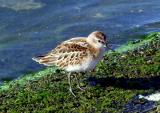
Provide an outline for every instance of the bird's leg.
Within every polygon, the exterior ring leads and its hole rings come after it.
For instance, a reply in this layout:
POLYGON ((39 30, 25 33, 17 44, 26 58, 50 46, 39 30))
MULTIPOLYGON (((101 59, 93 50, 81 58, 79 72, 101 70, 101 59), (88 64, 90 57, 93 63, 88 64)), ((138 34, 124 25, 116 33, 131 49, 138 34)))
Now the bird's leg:
MULTIPOLYGON (((75 76, 78 86, 78 88, 83 91, 84 91, 84 89, 80 87, 80 83, 78 78, 76 74, 75 76)), ((80 76, 80 73, 79 74, 80 76)))
POLYGON ((75 97, 77 96, 73 93, 71 85, 71 73, 69 73, 68 76, 69 90, 74 97, 75 97))

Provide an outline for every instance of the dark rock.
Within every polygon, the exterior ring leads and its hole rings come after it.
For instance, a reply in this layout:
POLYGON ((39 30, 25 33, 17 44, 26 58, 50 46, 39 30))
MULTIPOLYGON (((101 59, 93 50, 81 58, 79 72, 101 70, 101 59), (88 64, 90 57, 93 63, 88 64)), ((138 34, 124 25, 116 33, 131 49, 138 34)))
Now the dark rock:
POLYGON ((146 100, 144 99, 139 99, 138 96, 135 96, 132 100, 128 102, 129 103, 124 106, 124 110, 123 113, 145 113, 156 109, 157 107, 155 103, 156 102, 146 100))

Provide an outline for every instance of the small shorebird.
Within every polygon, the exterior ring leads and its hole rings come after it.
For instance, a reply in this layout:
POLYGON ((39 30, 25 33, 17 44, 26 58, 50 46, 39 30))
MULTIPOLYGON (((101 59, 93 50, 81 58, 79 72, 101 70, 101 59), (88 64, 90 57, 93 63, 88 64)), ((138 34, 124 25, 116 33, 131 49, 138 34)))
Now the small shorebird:
MULTIPOLYGON (((69 89, 72 94, 72 95, 76 97, 72 90, 71 83, 71 73, 74 72, 85 72, 94 69, 96 65, 102 58, 105 51, 105 47, 108 47, 107 43, 106 36, 103 32, 98 31, 94 31, 87 37, 78 37, 72 38, 68 40, 63 42, 54 49, 49 52, 49 53, 45 55, 32 58, 34 60, 40 64, 42 64, 46 66, 56 66, 68 72, 69 72, 68 77, 69 89)), ((77 75, 75 75, 79 89, 84 90, 80 87, 79 80, 77 79, 77 75)))

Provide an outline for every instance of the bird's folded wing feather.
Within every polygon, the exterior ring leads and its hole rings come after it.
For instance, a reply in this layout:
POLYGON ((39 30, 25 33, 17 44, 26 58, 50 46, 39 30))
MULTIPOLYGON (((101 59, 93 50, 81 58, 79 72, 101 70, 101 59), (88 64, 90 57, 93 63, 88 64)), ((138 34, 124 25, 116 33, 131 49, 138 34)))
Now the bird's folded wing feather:
POLYGON ((60 67, 63 68, 68 65, 71 64, 71 65, 80 63, 88 53, 87 54, 87 49, 89 45, 86 41, 85 39, 73 39, 66 41, 62 43, 50 52, 47 54, 43 56, 41 56, 38 58, 37 58, 39 63, 42 64, 49 66, 51 66, 55 65, 60 67))

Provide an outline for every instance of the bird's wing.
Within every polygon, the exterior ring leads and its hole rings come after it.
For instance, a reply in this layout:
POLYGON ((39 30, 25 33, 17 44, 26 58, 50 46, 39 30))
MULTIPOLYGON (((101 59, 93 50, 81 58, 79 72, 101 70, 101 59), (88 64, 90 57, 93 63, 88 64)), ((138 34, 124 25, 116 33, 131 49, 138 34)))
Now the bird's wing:
POLYGON ((41 64, 48 65, 46 66, 51 66, 55 65, 59 67, 63 68, 70 64, 71 64, 71 65, 80 63, 84 58, 84 57, 88 55, 88 52, 87 52, 89 44, 86 41, 86 39, 80 38, 76 39, 75 37, 74 39, 72 39, 65 41, 59 45, 57 47, 47 54, 46 55, 35 58, 36 59, 33 59, 41 64))

